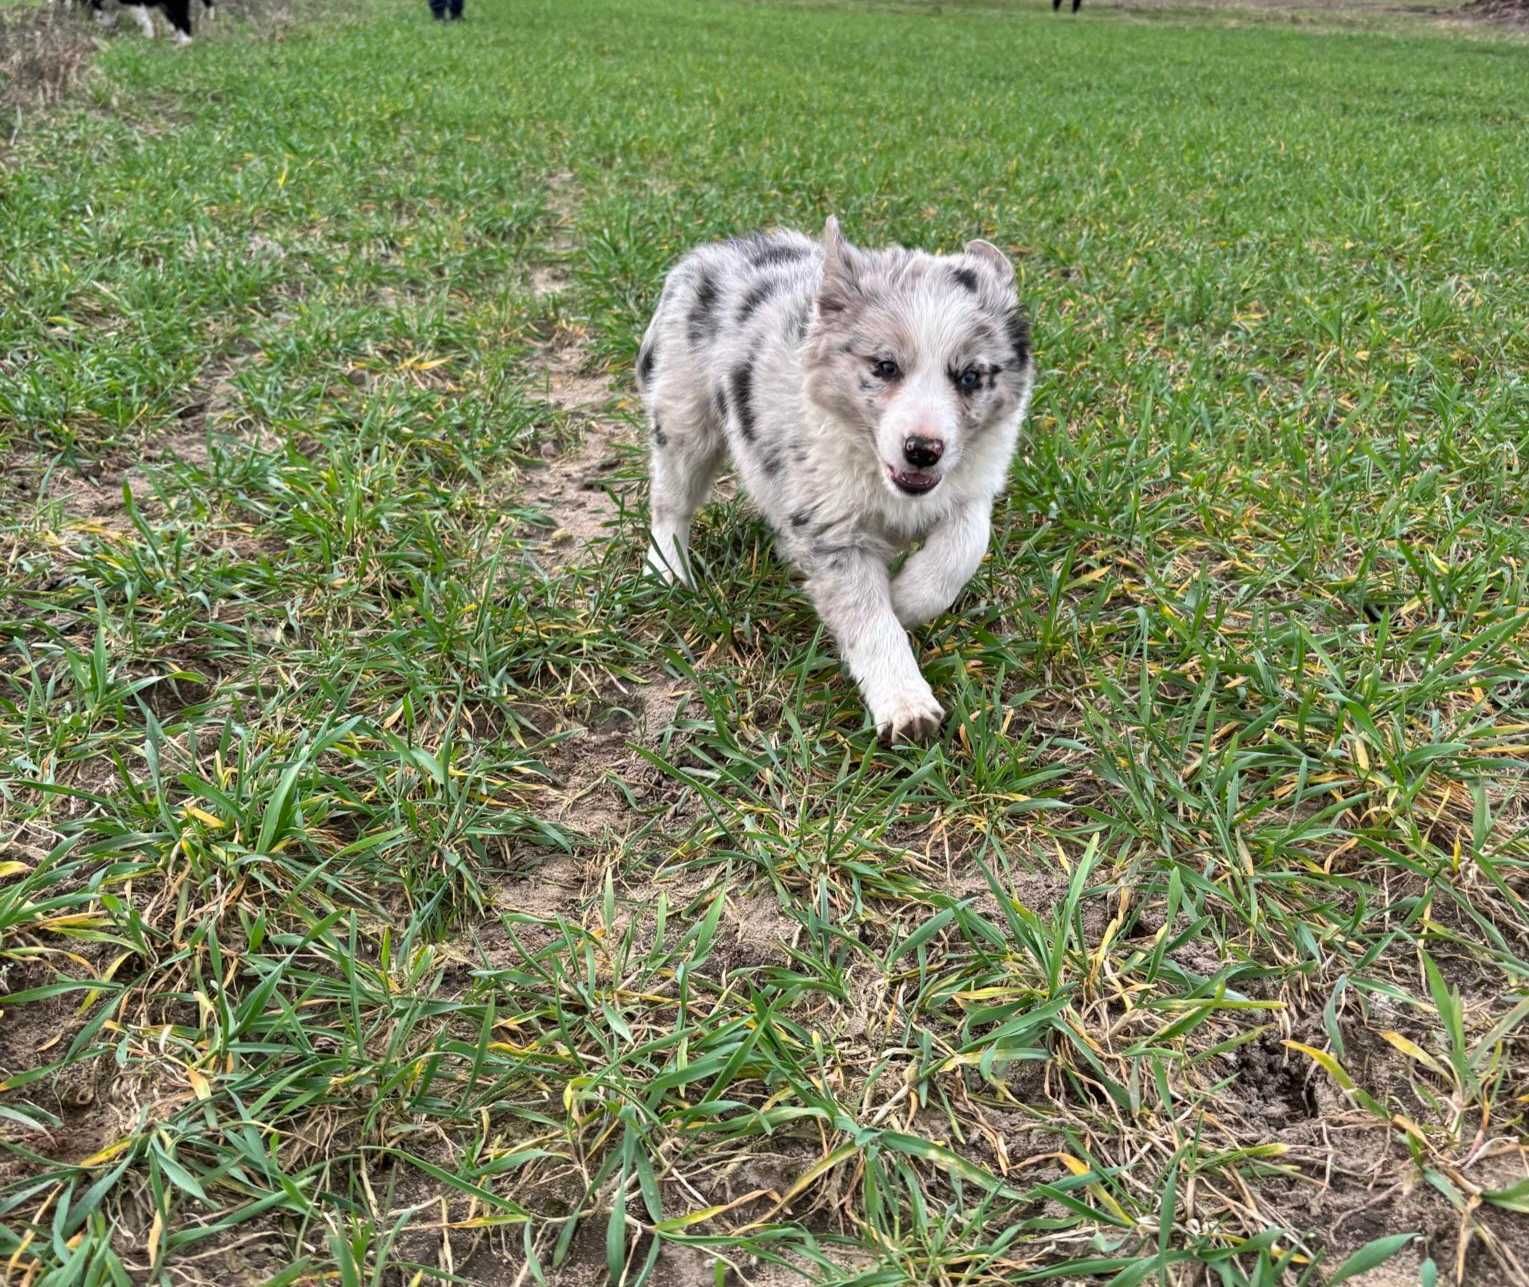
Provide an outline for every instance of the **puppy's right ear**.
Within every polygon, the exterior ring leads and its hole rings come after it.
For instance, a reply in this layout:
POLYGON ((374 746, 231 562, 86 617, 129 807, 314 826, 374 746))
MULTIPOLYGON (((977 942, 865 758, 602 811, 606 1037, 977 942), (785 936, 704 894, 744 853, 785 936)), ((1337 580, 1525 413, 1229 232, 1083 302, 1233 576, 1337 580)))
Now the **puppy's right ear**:
POLYGON ((855 249, 843 238, 837 218, 830 215, 826 221, 822 236, 824 255, 823 279, 817 297, 817 308, 820 316, 831 318, 845 313, 859 293, 857 255, 855 249))
POLYGON ((972 240, 965 245, 965 252, 986 263, 997 275, 1001 284, 1007 286, 1014 282, 1015 274, 1012 262, 998 247, 985 240, 972 240))

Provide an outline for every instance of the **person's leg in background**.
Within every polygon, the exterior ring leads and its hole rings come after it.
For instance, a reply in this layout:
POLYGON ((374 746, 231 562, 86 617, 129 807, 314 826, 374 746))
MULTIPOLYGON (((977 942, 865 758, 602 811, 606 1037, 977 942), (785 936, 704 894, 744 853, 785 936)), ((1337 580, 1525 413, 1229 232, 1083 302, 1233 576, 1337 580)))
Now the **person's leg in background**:
POLYGON ((438 21, 442 21, 446 18, 447 0, 429 0, 429 5, 433 18, 438 21))

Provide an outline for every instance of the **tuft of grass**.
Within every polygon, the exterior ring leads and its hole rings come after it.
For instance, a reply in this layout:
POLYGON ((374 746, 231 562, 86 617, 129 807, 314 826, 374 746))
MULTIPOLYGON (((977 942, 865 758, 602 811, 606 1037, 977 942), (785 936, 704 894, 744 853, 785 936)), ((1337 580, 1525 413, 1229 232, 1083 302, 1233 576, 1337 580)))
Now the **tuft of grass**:
POLYGON ((1393 1259, 1428 1281, 1517 1281, 1525 1275, 1526 831, 1529 319, 1525 48, 1420 32, 1317 34, 1285 23, 961 5, 521 4, 439 28, 410 3, 366 0, 359 13, 217 29, 184 54, 122 37, 102 51, 90 94, 16 137, 0 227, 0 1258, 21 1281, 661 1281, 1338 1283, 1393 1259), (642 466, 628 367, 666 265, 693 241, 766 224, 817 226, 834 211, 857 239, 947 247, 981 234, 1012 253, 1035 318, 1043 378, 988 558, 958 608, 917 640, 951 720, 938 745, 881 752, 819 628, 744 502, 718 498, 695 533, 703 588, 686 595, 641 578, 642 466))

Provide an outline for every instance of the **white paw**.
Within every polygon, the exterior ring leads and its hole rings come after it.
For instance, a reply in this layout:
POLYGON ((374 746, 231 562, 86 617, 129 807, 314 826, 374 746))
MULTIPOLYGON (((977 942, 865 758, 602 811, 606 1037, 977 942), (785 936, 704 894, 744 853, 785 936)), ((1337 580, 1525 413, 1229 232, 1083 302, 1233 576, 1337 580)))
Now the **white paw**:
POLYGON ((926 686, 922 692, 914 690, 899 694, 890 701, 873 708, 872 714, 877 726, 878 737, 882 745, 889 746, 897 742, 922 742, 930 740, 938 733, 944 717, 944 711, 926 686))
POLYGON ((667 559, 650 543, 646 563, 646 574, 657 578, 666 584, 680 584, 688 587, 690 583, 688 576, 678 556, 671 554, 667 559))
POLYGON ((656 523, 648 529, 647 564, 649 573, 658 577, 666 583, 678 582, 686 587, 691 584, 688 562, 688 532, 678 527, 660 523, 656 523))
POLYGON ((178 46, 185 46, 192 43, 192 38, 181 31, 177 30, 174 35, 174 43, 178 46))

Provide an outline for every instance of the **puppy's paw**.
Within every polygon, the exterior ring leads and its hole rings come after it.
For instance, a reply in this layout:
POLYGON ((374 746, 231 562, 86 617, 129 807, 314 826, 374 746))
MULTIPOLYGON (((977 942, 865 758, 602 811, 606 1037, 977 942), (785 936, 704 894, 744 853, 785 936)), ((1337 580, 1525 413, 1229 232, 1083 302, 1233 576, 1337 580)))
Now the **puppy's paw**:
POLYGON ((913 691, 897 695, 894 699, 873 712, 876 722, 879 740, 884 747, 899 742, 925 742, 937 735, 944 717, 944 711, 926 687, 923 692, 913 691))
POLYGON ((687 587, 691 584, 684 570, 676 561, 666 561, 657 550, 650 546, 646 562, 646 574, 659 580, 668 585, 678 584, 687 587))

